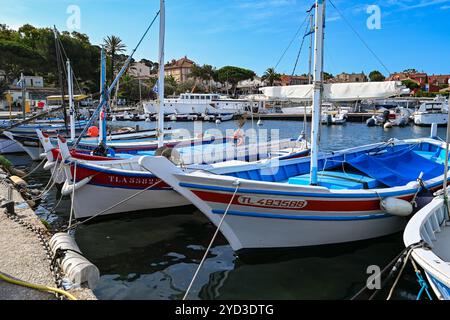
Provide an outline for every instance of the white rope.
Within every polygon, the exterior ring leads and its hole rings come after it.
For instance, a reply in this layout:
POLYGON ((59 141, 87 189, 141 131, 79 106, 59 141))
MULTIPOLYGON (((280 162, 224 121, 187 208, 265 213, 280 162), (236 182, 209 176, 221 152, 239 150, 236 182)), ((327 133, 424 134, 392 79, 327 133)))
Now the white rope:
POLYGON ((390 300, 392 296, 400 278, 406 266, 406 265, 410 258, 411 253, 412 255, 413 250, 422 246, 424 245, 422 244, 418 244, 420 245, 413 246, 408 252, 404 261, 401 269, 392 287, 386 300, 390 300))
POLYGON ((34 200, 38 200, 45 196, 53 187, 56 183, 56 179, 54 179, 54 175, 57 170, 61 169, 62 164, 61 162, 59 169, 58 166, 58 162, 54 167, 50 178, 47 184, 44 188, 40 195, 37 196, 32 198, 34 200))
POLYGON ((202 267, 213 244, 218 234, 227 214, 235 197, 240 186, 240 182, 236 180, 236 188, 226 209, 219 224, 218 225, 216 230, 210 242, 200 263, 195 273, 185 294, 182 300, 186 300, 195 281, 197 277, 199 272, 202 267))
POLYGON ((77 227, 78 226, 88 222, 101 215, 109 211, 126 202, 132 199, 145 192, 154 187, 162 182, 162 180, 160 180, 154 184, 149 186, 144 189, 121 201, 100 212, 85 220, 77 223, 72 226, 70 226, 63 231, 67 232, 77 227))
POLYGON ((47 159, 45 157, 35 168, 24 176, 20 178, 24 179, 26 178, 38 170, 41 166, 47 159))

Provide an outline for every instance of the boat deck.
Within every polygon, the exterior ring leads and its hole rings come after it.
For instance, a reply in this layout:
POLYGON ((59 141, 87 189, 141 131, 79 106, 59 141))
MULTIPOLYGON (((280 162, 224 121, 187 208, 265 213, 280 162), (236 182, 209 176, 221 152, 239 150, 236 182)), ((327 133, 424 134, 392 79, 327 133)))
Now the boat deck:
POLYGON ((446 226, 441 229, 441 232, 435 232, 436 240, 437 241, 433 241, 433 252, 444 261, 450 263, 450 246, 448 245, 450 242, 450 226, 446 226))

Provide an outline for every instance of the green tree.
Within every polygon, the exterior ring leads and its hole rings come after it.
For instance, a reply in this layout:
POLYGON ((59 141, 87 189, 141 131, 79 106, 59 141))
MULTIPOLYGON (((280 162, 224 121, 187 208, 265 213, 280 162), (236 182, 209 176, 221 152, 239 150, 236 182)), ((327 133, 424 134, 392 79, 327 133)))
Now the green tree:
POLYGON ((261 78, 264 81, 268 81, 269 85, 272 86, 274 85, 275 81, 280 81, 281 79, 281 75, 277 73, 276 72, 274 68, 268 68, 265 72, 261 78))
POLYGON ((110 61, 110 69, 109 73, 111 82, 114 79, 115 75, 115 71, 117 55, 125 51, 126 47, 126 46, 118 36, 112 35, 113 36, 108 36, 104 39, 105 49, 109 57, 110 61))
POLYGON ((19 76, 21 72, 26 73, 35 73, 34 71, 40 68, 43 63, 45 63, 45 59, 41 55, 34 51, 29 47, 25 45, 13 41, 5 40, 0 40, 0 69, 3 69, 5 71, 7 79, 11 81, 19 76))
POLYGON ((247 80, 249 79, 253 79, 256 75, 254 71, 242 68, 231 66, 225 66, 217 71, 217 76, 218 80, 222 83, 226 83, 231 84, 234 96, 236 94, 237 84, 241 81, 247 80))
POLYGON ((405 79, 407 80, 403 80, 402 83, 404 85, 412 91, 420 88, 419 84, 414 81, 413 81, 409 79, 405 79))
POLYGON ((327 81, 334 78, 333 74, 327 72, 323 72, 323 80, 326 81, 327 81))
POLYGON ((203 84, 207 83, 209 91, 210 93, 212 89, 212 81, 216 76, 217 71, 216 70, 213 66, 209 65, 197 66, 199 65, 194 65, 190 74, 189 73, 189 77, 194 78, 200 80, 203 84))
POLYGON ((375 70, 371 72, 370 71, 369 77, 370 81, 374 82, 378 82, 383 81, 385 80, 385 76, 379 71, 375 70))

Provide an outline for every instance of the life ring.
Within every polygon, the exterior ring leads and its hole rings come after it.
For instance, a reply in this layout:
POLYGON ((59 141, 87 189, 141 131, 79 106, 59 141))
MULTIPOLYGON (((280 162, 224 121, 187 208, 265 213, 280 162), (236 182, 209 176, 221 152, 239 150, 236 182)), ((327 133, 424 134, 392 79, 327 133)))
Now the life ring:
POLYGON ((239 129, 234 133, 233 138, 235 141, 237 146, 240 146, 244 144, 244 135, 242 133, 240 129, 239 129))

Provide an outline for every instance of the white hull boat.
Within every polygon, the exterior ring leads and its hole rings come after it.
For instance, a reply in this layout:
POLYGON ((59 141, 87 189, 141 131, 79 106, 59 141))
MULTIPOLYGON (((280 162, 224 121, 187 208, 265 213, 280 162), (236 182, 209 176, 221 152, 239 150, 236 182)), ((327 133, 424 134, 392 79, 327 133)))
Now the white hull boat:
MULTIPOLYGON (((130 159, 109 159, 77 154, 68 150, 67 144, 60 141, 60 149, 65 161, 63 179, 59 176, 59 183, 65 182, 66 186, 72 185, 76 190, 74 194, 74 207, 75 217, 79 219, 90 217, 98 212, 105 211, 100 215, 105 215, 128 212, 190 205, 190 202, 176 192, 152 173, 141 167, 138 162, 141 157, 134 157, 130 159), (126 199, 135 194, 131 200, 114 207, 117 203, 126 199), (76 167, 76 178, 74 179, 76 167)), ((216 158, 205 158, 205 152, 211 152, 211 148, 223 149, 220 145, 215 147, 211 145, 197 145, 192 147, 185 147, 176 149, 179 153, 180 161, 191 170, 198 169, 221 173, 233 171, 240 166, 250 166, 249 162, 232 160, 223 162, 223 157, 217 158, 219 154, 212 151, 216 158), (209 160, 213 164, 188 165, 194 163, 207 163, 209 160)), ((254 155, 264 159, 270 156, 282 159, 286 158, 306 156, 309 152, 303 142, 286 140, 276 144, 266 146, 264 154, 254 155), (280 147, 275 150, 275 146, 280 147)), ((252 153, 244 147, 240 147, 233 150, 229 149, 223 150, 224 156, 230 157, 230 151, 234 151, 237 157, 249 161, 253 159, 252 153)), ((45 142, 48 162, 52 163, 59 158, 59 152, 54 149, 51 144, 45 142)), ((42 135, 40 139, 46 139, 42 135)), ((72 191, 66 194, 72 195, 72 191)))
POLYGON ((424 270, 429 283, 437 297, 441 300, 450 300, 450 225, 448 207, 445 202, 442 192, 441 195, 437 197, 430 203, 412 217, 405 230, 403 239, 406 247, 416 246, 412 250, 411 254, 412 258, 424 270))
POLYGON ((448 106, 445 100, 434 99, 436 100, 422 103, 418 110, 414 113, 413 117, 414 119, 414 123, 419 126, 430 126, 434 123, 441 125, 446 125, 448 122, 448 106))
POLYGON ((417 180, 421 175, 427 188, 434 189, 439 187, 443 181, 442 142, 431 139, 397 140, 387 144, 382 143, 344 150, 319 157, 319 186, 311 186, 309 173, 310 157, 294 159, 262 164, 258 168, 237 170, 230 174, 220 175, 202 171, 188 172, 176 167, 164 158, 158 157, 141 158, 140 164, 171 186, 203 212, 217 227, 224 218, 220 230, 234 250, 310 246, 358 241, 388 235, 402 230, 408 220, 403 216, 412 213, 412 200, 421 187, 417 180), (385 203, 395 203, 393 207, 385 203), (398 212, 398 207, 405 211, 398 212))
POLYGON ((11 140, 8 138, 0 138, 0 154, 22 153, 24 152, 24 150, 21 145, 16 142, 11 140))

